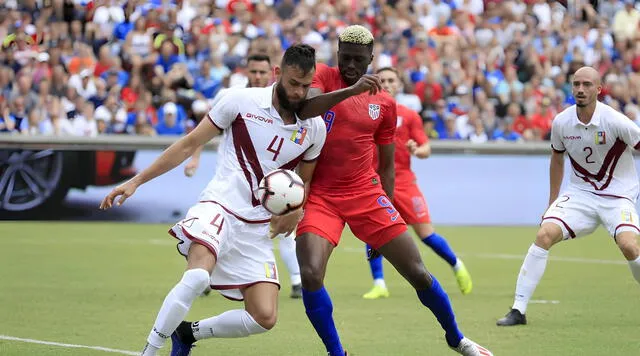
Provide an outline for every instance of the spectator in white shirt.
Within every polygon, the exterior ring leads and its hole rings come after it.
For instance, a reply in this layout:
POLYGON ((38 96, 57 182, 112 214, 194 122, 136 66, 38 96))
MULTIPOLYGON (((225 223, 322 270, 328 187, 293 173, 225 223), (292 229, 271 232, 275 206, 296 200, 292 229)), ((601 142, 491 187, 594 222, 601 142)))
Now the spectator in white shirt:
POLYGON ((126 128, 127 114, 123 107, 119 104, 117 96, 113 94, 108 96, 103 105, 97 108, 94 115, 95 119, 99 121, 103 121, 106 125, 106 133, 124 133, 126 128))
POLYGON ((98 132, 97 122, 94 118, 94 106, 91 102, 87 102, 82 104, 76 105, 76 109, 78 113, 74 118, 72 122, 76 136, 81 136, 93 137, 97 136, 98 132))
POLYGON ((96 95, 97 91, 91 69, 84 69, 78 74, 72 75, 69 80, 69 86, 75 88, 78 94, 87 100, 93 96, 96 95))

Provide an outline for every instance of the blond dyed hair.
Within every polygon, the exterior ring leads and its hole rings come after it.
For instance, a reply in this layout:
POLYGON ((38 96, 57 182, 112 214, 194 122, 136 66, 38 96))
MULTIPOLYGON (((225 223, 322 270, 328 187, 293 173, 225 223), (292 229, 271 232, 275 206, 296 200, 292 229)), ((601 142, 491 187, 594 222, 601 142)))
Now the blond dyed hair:
POLYGON ((363 26, 359 25, 352 25, 345 28, 339 36, 339 41, 342 43, 347 43, 361 45, 369 46, 373 44, 374 38, 373 34, 369 30, 363 26))

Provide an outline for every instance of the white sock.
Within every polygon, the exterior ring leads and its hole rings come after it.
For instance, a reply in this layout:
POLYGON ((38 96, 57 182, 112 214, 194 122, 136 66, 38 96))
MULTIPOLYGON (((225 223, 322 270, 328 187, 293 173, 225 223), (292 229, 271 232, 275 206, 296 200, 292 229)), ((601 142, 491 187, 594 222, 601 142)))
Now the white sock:
POLYGON ((197 340, 209 338, 231 338, 246 337, 253 334, 264 333, 268 330, 259 325, 247 311, 242 309, 226 311, 217 316, 195 322, 192 325, 193 336, 197 340))
POLYGON ((638 283, 640 283, 640 257, 638 257, 638 258, 632 261, 628 261, 632 274, 638 283))
POLYGON ((141 356, 156 356, 157 354, 157 352, 160 348, 154 346, 148 343, 147 343, 141 354, 141 356))
POLYGON ((384 279, 378 278, 379 279, 374 279, 374 286, 379 286, 386 289, 386 284, 384 279))
MULTIPOLYGON (((162 348, 166 339, 168 339, 180 323, 186 316, 191 306, 194 299, 204 291, 205 287, 209 284, 210 276, 206 270, 202 269, 192 269, 185 272, 181 280, 167 295, 158 314, 152 330, 147 339, 148 343, 156 349, 162 348)), ((143 354, 144 356, 151 355, 155 355, 156 350, 150 350, 151 353, 143 354)))
POLYGON ((279 242, 280 255, 290 275, 292 285, 297 285, 301 284, 300 270, 296 254, 296 244, 295 239, 293 235, 288 235, 282 237, 279 242))
POLYGON ((455 265, 453 267, 454 271, 456 272, 461 268, 463 264, 461 260, 457 258, 456 261, 455 265))
POLYGON ((532 244, 528 251, 528 253, 524 260, 518 277, 515 296, 515 300, 512 308, 519 310, 522 314, 526 313, 528 303, 543 275, 545 270, 549 252, 542 248, 532 244))

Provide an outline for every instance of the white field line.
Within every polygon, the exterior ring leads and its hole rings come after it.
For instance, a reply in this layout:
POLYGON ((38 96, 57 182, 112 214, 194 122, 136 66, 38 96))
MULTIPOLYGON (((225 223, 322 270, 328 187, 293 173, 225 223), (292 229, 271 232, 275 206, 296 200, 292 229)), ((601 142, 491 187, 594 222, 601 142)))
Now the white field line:
POLYGON ((140 352, 129 351, 125 350, 114 349, 105 347, 97 346, 93 346, 73 344, 53 342, 33 339, 20 338, 6 335, 0 335, 0 340, 14 341, 21 342, 37 344, 54 346, 66 348, 73 348, 88 349, 113 353, 127 355, 131 355, 135 356, 140 354, 140 352))
MULTIPOLYGON (((165 238, 139 239, 132 238, 130 239, 112 239, 88 241, 85 239, 74 241, 83 244, 108 244, 145 245, 154 245, 159 246, 172 245, 174 246, 178 241, 168 236, 165 238)), ((552 255, 548 257, 550 261, 589 264, 612 265, 626 265, 629 264, 622 259, 618 260, 594 259, 573 257, 558 257, 552 255)), ((464 257, 494 260, 516 260, 523 261, 525 256, 524 252, 522 255, 508 254, 472 253, 459 253, 459 257, 464 257)), ((344 246, 339 246, 336 251, 362 254, 365 257, 365 250, 364 245, 360 248, 344 246)), ((31 241, 28 243, 36 244, 36 242, 31 241)))
MULTIPOLYGON (((592 264, 619 265, 626 265, 627 262, 620 260, 589 259, 587 258, 560 257, 550 256, 549 260, 553 261, 592 264)), ((525 255, 499 254, 490 254, 482 253, 478 254, 470 253, 461 253, 457 256, 463 257, 487 259, 519 260, 523 262, 525 255)), ((354 253, 361 253, 364 257, 365 253, 365 248, 339 247, 335 250, 341 250, 354 253)))

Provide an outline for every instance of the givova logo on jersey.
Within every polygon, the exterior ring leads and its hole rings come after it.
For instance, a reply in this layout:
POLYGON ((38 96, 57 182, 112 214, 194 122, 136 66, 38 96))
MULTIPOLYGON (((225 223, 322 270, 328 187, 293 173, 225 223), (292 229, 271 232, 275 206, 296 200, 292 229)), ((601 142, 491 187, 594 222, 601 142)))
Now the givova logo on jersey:
POLYGON ((380 114, 380 105, 376 104, 369 104, 369 108, 368 112, 371 119, 374 120, 378 119, 380 114))

